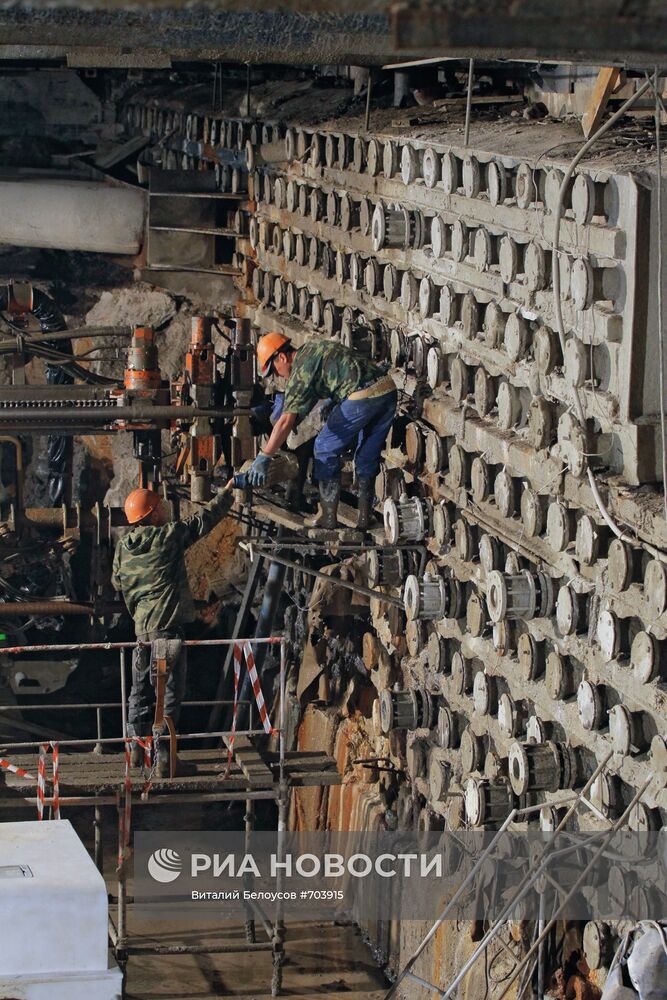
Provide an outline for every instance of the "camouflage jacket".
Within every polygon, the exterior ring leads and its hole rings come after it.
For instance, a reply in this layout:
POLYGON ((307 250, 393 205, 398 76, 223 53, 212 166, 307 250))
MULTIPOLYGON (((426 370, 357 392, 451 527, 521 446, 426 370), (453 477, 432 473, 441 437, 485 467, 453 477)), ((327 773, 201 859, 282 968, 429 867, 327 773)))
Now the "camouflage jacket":
POLYGON ((384 369, 361 355, 356 351, 338 342, 318 338, 308 342, 297 351, 286 387, 283 412, 304 416, 310 412, 318 400, 330 399, 335 403, 342 402, 352 393, 380 379, 384 374, 384 369))
POLYGON ((112 574, 112 583, 116 590, 121 591, 134 623, 137 636, 183 625, 195 619, 195 608, 187 577, 184 556, 187 548, 210 531, 229 512, 232 502, 231 494, 219 494, 205 507, 189 518, 159 526, 137 526, 130 529, 116 546, 112 574))

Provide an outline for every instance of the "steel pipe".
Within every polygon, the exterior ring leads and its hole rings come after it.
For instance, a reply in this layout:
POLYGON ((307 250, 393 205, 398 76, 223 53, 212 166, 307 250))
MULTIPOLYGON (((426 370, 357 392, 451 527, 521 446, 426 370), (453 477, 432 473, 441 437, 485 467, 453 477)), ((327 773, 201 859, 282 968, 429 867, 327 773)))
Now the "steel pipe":
POLYGON ((11 407, 4 403, 0 403, 0 428, 4 423, 31 422, 44 421, 45 417, 51 416, 59 422, 65 421, 114 422, 118 420, 131 420, 140 421, 205 418, 214 419, 228 418, 250 414, 250 408, 207 409, 191 406, 159 405, 151 406, 140 405, 132 406, 119 406, 104 404, 99 406, 83 405, 79 407, 60 407, 48 404, 37 407, 11 407))
MULTIPOLYGON (((25 339, 26 345, 76 339, 91 339, 96 337, 129 336, 133 333, 133 327, 124 325, 118 326, 87 327, 64 330, 41 334, 29 334, 25 339)), ((0 340, 0 351, 15 351, 17 346, 15 339, 0 340)), ((72 359, 76 362, 77 356, 73 354, 72 359)))

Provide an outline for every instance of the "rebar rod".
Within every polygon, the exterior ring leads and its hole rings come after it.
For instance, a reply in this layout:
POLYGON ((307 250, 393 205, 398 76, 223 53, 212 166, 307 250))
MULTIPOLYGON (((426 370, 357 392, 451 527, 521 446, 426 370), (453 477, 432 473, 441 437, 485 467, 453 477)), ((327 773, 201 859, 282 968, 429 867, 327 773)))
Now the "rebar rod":
POLYGON ((400 984, 406 976, 411 973, 411 969, 444 922, 447 916, 472 880, 475 878, 480 867, 495 847, 497 842, 516 818, 517 810, 513 808, 489 844, 480 856, 477 862, 470 870, 467 875, 417 948, 409 959, 396 980, 385 995, 384 1000, 391 1000, 395 995, 400 984))
POLYGON ((653 779, 651 775, 636 793, 631 801, 619 818, 604 835, 603 842, 583 870, 563 901, 559 903, 552 917, 539 935, 537 939, 511 975, 499 1000, 503 1000, 507 995, 510 988, 523 968, 538 949, 557 921, 559 915, 579 888, 593 866, 604 851, 612 835, 617 832, 626 821, 632 810, 646 790, 653 779))
POLYGON ((269 561, 277 562, 285 566, 302 572, 307 575, 315 577, 335 586, 339 586, 370 598, 375 598, 384 602, 404 609, 404 603, 401 599, 385 593, 326 574, 322 572, 277 555, 263 547, 252 545, 252 549, 261 555, 269 561))
MULTIPOLYGON (((441 1000, 448 1000, 465 977, 477 959, 488 947, 492 940, 496 937, 505 921, 516 906, 526 894, 537 877, 542 865, 536 866, 534 862, 529 867, 512 898, 504 908, 500 915, 484 936, 457 974, 445 992, 441 993, 441 1000)), ((557 835, 563 828, 576 809, 578 802, 586 793, 609 760, 614 755, 611 750, 598 765, 572 803, 552 833, 549 843, 553 843, 557 835)), ((546 844, 544 854, 549 846, 546 844)))
POLYGON ((366 99, 365 118, 365 131, 368 132, 370 127, 371 106, 373 75, 372 67, 369 67, 366 99))
POLYGON ((466 100, 465 125, 464 130, 464 146, 467 147, 469 143, 470 124, 471 118, 472 96, 474 69, 474 59, 470 58, 469 62, 468 79, 468 84, 466 100))

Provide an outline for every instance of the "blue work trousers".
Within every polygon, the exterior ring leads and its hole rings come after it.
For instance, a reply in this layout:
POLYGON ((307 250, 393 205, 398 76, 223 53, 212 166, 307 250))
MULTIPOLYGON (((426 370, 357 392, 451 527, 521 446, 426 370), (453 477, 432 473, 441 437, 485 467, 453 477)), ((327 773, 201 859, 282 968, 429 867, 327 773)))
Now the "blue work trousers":
POLYGON ((375 479, 379 471, 381 453, 395 416, 397 404, 397 392, 393 391, 378 397, 354 400, 347 399, 333 408, 325 425, 316 438, 314 448, 314 479, 321 481, 339 479, 342 455, 355 445, 354 461, 357 478, 375 479))

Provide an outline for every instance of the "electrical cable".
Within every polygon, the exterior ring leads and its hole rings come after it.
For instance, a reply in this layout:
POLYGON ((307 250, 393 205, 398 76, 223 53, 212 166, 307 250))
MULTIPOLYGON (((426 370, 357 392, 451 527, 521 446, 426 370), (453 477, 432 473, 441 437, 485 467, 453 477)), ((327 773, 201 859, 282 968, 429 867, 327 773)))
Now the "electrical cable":
MULTIPOLYGON (((47 444, 47 453, 49 466, 48 481, 49 496, 53 504, 63 503, 66 499, 66 477, 72 456, 72 440, 65 435, 48 435, 47 444)), ((60 332, 66 329, 65 317, 53 299, 40 289, 33 288, 31 312, 39 324, 42 333, 60 332)), ((56 385, 71 385, 76 380, 74 374, 58 365, 54 365, 46 362, 45 372, 47 384, 56 385)), ((67 356, 73 353, 71 340, 67 339, 62 342, 63 346, 62 353, 67 356)), ((59 350, 48 340, 44 346, 48 349, 59 350)))

